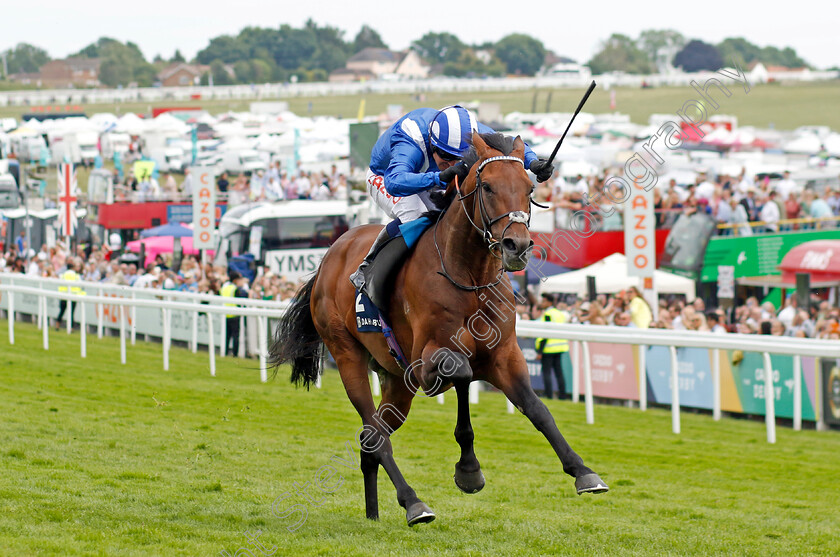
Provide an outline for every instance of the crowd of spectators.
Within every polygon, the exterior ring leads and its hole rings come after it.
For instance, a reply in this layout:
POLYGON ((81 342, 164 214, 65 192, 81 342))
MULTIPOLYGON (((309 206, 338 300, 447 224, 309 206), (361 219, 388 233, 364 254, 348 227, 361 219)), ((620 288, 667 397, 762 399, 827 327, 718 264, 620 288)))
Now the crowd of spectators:
MULTIPOLYGON (((689 302, 674 298, 660 298, 657 308, 651 308, 634 286, 614 295, 599 294, 595 300, 589 301, 561 296, 549 296, 553 305, 568 315, 566 322, 583 324, 711 332, 721 334, 736 333, 840 340, 840 308, 813 295, 808 308, 800 308, 795 295, 790 294, 779 309, 770 301, 761 302, 755 297, 749 297, 740 304, 729 309, 718 307, 709 309, 700 297, 689 302)), ((517 304, 517 319, 540 319, 543 311, 537 303, 517 304)))
MULTIPOLYGON (((45 244, 37 253, 33 250, 20 250, 17 241, 0 259, 0 272, 18 272, 32 277, 61 278, 65 271, 73 267, 84 281, 143 288, 211 294, 219 294, 223 285, 229 280, 230 272, 226 267, 208 263, 203 266, 194 255, 185 255, 179 265, 173 265, 171 256, 158 255, 154 261, 145 266, 119 257, 119 252, 112 251, 107 245, 94 249, 78 248, 74 254, 59 240, 55 247, 49 248, 45 244)), ((245 287, 249 298, 278 301, 291 299, 300 285, 298 281, 292 281, 276 274, 266 267, 258 269, 253 281, 245 287)))
MULTIPOLYGON (((343 173, 338 172, 336 165, 332 165, 330 172, 306 171, 299 166, 295 172, 289 173, 276 161, 269 166, 267 171, 244 172, 234 175, 227 172, 221 172, 216 180, 217 192, 226 198, 229 207, 256 201, 273 201, 297 199, 314 200, 338 200, 347 199, 349 190, 347 176, 343 173)), ((185 200, 191 199, 194 188, 193 178, 189 169, 185 169, 182 180, 177 180, 174 173, 167 173, 158 178, 153 175, 136 176, 130 169, 122 180, 115 169, 114 174, 115 197, 117 201, 133 201, 137 202, 185 200)))
MULTIPOLYGON (((739 176, 719 175, 715 180, 705 173, 698 174, 693 184, 678 185, 676 179, 672 179, 663 187, 657 186, 653 189, 657 226, 670 229, 680 214, 706 213, 719 225, 718 233, 722 235, 747 235, 810 228, 818 224, 820 228, 834 227, 840 214, 840 184, 813 189, 800 187, 785 171, 778 180, 766 175, 749 176, 744 169, 739 176), (796 219, 812 219, 812 222, 787 222, 796 219)), ((556 213, 556 226, 568 229, 570 216, 579 209, 591 212, 598 218, 600 231, 623 230, 623 205, 620 201, 626 197, 617 181, 610 182, 607 175, 577 176, 569 181, 557 175, 544 186, 538 189, 538 200, 550 202, 556 213), (586 203, 586 199, 597 199, 598 207, 586 203), (608 192, 603 190, 608 182, 608 192)))

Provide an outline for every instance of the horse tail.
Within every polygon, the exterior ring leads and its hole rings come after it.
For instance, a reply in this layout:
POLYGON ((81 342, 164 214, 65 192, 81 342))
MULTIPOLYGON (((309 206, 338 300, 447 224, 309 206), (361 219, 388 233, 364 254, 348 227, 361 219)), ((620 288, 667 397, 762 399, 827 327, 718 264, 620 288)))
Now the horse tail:
POLYGON ((274 340, 269 350, 269 363, 273 367, 275 376, 280 365, 288 362, 292 362, 291 382, 297 385, 303 384, 308 389, 317 379, 321 371, 321 361, 324 348, 312 318, 310 304, 313 287, 318 274, 301 287, 281 319, 276 331, 274 340))

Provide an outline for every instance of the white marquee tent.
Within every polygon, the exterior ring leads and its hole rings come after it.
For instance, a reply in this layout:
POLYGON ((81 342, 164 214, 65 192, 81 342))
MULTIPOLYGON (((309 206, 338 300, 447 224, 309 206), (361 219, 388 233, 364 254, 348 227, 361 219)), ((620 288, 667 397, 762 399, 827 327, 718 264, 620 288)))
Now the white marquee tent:
MULTIPOLYGON (((619 253, 615 253, 587 267, 578 270, 549 277, 541 284, 541 293, 560 293, 575 294, 584 298, 587 294, 587 276, 596 276, 596 288, 598 293, 615 293, 632 286, 640 287, 639 277, 628 277, 627 261, 625 255, 619 253)), ((656 270, 654 279, 656 290, 659 294, 684 294, 689 301, 695 299, 695 284, 693 280, 660 270, 656 270)))

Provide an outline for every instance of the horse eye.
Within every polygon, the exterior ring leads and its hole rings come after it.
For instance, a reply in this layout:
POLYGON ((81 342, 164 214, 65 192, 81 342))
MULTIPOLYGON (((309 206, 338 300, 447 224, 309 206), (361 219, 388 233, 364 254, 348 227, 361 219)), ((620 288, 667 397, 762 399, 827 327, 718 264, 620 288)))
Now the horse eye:
POLYGON ((483 190, 488 193, 492 193, 492 190, 489 184, 485 183, 482 185, 483 190))

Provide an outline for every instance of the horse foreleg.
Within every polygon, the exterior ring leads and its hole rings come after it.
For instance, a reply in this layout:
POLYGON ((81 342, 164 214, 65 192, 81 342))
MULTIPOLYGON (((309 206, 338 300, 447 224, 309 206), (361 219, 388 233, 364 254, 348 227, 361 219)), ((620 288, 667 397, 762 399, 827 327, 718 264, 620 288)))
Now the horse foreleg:
POLYGON ((481 471, 479 462, 474 452, 474 434, 471 424, 469 408, 469 381, 457 381, 455 385, 458 408, 457 421, 454 433, 456 439, 461 449, 461 457, 455 467, 454 481, 461 490, 470 494, 479 492, 485 486, 485 479, 481 471))
POLYGON ((531 421, 535 428, 544 435, 561 461, 564 472, 575 478, 575 486, 578 494, 605 492, 609 490, 607 484, 594 472, 584 464, 582 459, 570 446, 560 432, 551 413, 535 393, 531 385, 524 358, 517 349, 504 367, 497 367, 489 378, 491 383, 502 391, 515 406, 531 421))

